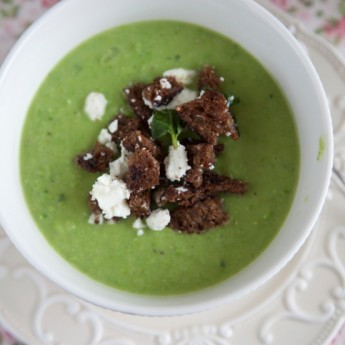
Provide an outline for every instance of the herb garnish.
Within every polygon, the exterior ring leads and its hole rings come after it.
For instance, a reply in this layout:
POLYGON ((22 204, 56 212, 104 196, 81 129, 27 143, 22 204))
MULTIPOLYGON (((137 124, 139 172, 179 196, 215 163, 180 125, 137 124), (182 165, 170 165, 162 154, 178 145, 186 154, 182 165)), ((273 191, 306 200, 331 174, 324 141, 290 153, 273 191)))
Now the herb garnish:
POLYGON ((175 149, 178 147, 178 137, 182 131, 182 122, 180 118, 174 110, 167 109, 160 111, 156 110, 153 114, 153 119, 151 125, 151 132, 153 139, 157 139, 169 133, 171 135, 172 143, 175 149))

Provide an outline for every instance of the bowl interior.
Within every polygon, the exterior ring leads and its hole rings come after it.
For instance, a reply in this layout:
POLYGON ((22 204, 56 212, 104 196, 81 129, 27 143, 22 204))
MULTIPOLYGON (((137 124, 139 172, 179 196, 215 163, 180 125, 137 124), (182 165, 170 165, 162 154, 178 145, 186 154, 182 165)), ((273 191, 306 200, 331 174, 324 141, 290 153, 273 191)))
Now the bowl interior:
POLYGON ((148 315, 173 315, 200 311, 241 296, 267 280, 285 264, 299 248, 310 232, 321 209, 329 183, 332 159, 332 133, 329 113, 324 92, 317 75, 306 54, 288 31, 274 18, 257 4, 249 0, 198 0, 166 2, 155 0, 72 0, 61 2, 27 31, 21 38, 2 66, 0 77, 0 155, 7 166, 1 170, 0 192, 0 209, 1 223, 16 246, 31 263, 51 279, 77 296, 104 307, 125 312, 148 315), (27 110, 36 91, 47 74, 65 54, 86 39, 102 31, 121 24, 150 19, 174 19, 198 24, 219 32, 235 40, 259 60, 274 77, 283 90, 294 113, 301 150, 301 164, 300 177, 293 206, 281 231, 266 251, 247 268, 227 281, 207 289, 182 296, 160 297, 139 296, 109 288, 88 278, 64 261, 48 244, 36 226, 26 206, 21 187, 19 172, 19 155, 21 131, 27 110))

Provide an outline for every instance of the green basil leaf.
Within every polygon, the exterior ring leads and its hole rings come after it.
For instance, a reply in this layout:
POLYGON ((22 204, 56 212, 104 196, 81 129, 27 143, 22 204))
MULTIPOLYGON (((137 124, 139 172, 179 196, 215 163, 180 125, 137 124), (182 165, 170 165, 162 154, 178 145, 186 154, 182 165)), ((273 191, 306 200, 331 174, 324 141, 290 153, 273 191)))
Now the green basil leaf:
POLYGON ((173 124, 172 123, 172 118, 171 111, 169 110, 158 111, 156 110, 153 115, 153 119, 151 125, 151 132, 153 139, 157 139, 172 131, 173 124))
POLYGON ((178 137, 182 130, 182 122, 180 118, 174 110, 166 109, 161 111, 156 110, 153 115, 153 119, 151 125, 151 134, 153 139, 157 139, 169 133, 171 135, 172 143, 177 148, 177 143, 178 137))

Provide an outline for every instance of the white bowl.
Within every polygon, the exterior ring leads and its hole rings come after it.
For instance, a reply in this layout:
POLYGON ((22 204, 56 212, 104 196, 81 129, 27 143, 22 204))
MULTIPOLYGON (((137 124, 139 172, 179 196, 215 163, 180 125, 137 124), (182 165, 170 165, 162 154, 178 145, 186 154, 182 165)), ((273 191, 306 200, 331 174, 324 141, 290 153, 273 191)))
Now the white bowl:
POLYGON ((171 1, 149 0, 70 0, 59 3, 37 22, 22 36, 5 61, 0 72, 0 154, 1 160, 0 185, 0 221, 8 235, 19 250, 35 267, 53 281, 75 295, 100 306, 123 312, 158 316, 183 314, 201 311, 228 302, 249 292, 265 282, 280 270, 298 250, 312 230, 324 202, 331 174, 333 141, 330 116, 324 91, 320 81, 306 53, 289 32, 269 13, 251 0, 179 0, 171 1), (198 24, 222 33, 236 41, 258 59, 274 77, 284 92, 294 113, 301 149, 301 159, 300 176, 294 201, 288 217, 276 238, 260 257, 237 275, 215 286, 185 295, 166 297, 141 296, 117 290, 99 283, 82 274, 59 256, 47 242, 35 224, 25 202, 20 180, 19 167, 20 140, 23 123, 32 98, 48 72, 74 47, 91 36, 117 25, 149 19, 174 19, 198 24), (322 158, 317 160, 321 140, 324 146, 322 158))

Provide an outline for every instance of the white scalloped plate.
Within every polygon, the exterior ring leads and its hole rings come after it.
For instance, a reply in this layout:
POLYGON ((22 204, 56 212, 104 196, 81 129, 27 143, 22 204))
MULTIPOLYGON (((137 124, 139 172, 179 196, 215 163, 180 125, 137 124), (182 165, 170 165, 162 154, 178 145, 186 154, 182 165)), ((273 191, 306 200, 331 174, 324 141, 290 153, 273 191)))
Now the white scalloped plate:
MULTIPOLYGON (((21 339, 31 345, 63 344, 68 345, 227 345, 235 344, 252 345, 289 345, 294 344, 315 345, 328 344, 339 327, 345 320, 345 214, 342 206, 345 201, 345 190, 335 176, 328 194, 328 198, 317 226, 312 235, 294 259, 273 279, 265 285, 248 295, 230 304, 214 310, 190 316, 167 318, 149 318, 126 315, 95 307, 72 296, 50 282, 27 263, 14 247, 0 228, 0 320, 21 339)), ((266 7, 284 23, 307 50, 319 73, 324 84, 330 103, 334 125, 335 141, 335 166, 345 178, 345 61, 325 42, 308 31, 298 22, 277 11, 264 0, 258 1, 266 7)))

